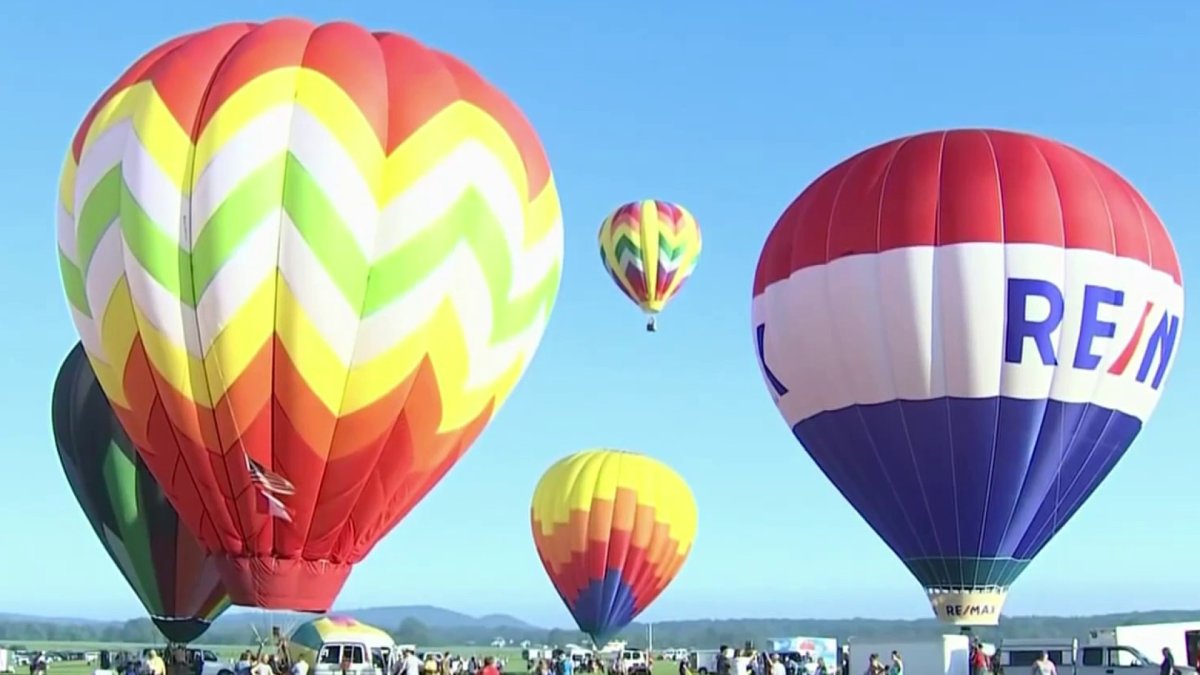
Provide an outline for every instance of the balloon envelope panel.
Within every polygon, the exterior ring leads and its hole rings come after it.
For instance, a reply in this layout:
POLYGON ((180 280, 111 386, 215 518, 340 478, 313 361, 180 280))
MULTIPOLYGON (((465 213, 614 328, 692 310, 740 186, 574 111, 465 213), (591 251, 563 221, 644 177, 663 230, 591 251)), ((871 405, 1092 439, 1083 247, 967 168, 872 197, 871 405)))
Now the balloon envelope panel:
POLYGON ((1089 156, 1053 141, 1011 132, 960 129, 898 139, 855 155, 817 179, 783 214, 764 246, 753 287, 752 330, 766 387, 796 436, 832 482, 928 589, 1006 588, 1093 492, 1131 444, 1159 400, 1180 336, 1184 299, 1179 262, 1166 230, 1139 193, 1116 173, 1089 156))
POLYGON ((63 279, 77 328, 106 394, 182 516, 219 558, 236 604, 325 611, 356 562, 415 505, 467 449, 512 390, 540 341, 557 291, 563 250, 560 210, 548 163, 532 129, 515 106, 464 63, 397 34, 369 32, 352 24, 279 20, 261 24, 225 24, 160 45, 121 76, 86 117, 69 152, 61 183, 59 249, 63 279), (246 456, 295 484, 286 502, 291 521, 271 517, 251 483, 246 456))
POLYGON ((614 282, 623 293, 647 313, 658 313, 676 295, 697 264, 702 248, 701 232, 693 216, 683 206, 656 200, 645 200, 622 205, 606 218, 599 231, 601 259, 614 282))
POLYGON ((390 635, 385 631, 375 627, 361 622, 351 617, 332 615, 319 617, 296 627, 289 638, 289 643, 317 652, 323 644, 335 636, 343 634, 366 634, 382 639, 390 639, 390 635))
POLYGON ((691 548, 697 526, 697 510, 692 493, 682 478, 669 467, 649 457, 613 449, 580 452, 557 462, 544 475, 536 487, 531 508, 531 521, 535 545, 549 577, 579 626, 600 644, 623 628, 660 595, 681 568, 691 548))
POLYGON ((198 639, 230 604, 215 561, 182 522, 122 430, 93 373, 80 343, 67 356, 56 379, 52 401, 52 421, 59 459, 75 497, 104 548, 167 641, 174 643, 188 643, 198 639))

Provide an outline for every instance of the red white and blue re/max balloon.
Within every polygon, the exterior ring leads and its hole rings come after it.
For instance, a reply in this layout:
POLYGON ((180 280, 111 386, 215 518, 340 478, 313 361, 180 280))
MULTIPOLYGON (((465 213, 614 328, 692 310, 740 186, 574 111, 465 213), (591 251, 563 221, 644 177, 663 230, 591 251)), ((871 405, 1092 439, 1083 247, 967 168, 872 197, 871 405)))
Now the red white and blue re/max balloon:
POLYGON ((940 619, 959 624, 995 624, 1008 587, 1108 474, 1140 431, 1161 396, 1181 336, 1184 299, 1179 260, 1163 225, 1137 190, 1094 158, 1059 143, 1025 134, 986 130, 953 130, 897 139, 859 153, 822 175, 789 206, 770 234, 759 259, 753 290, 752 327, 764 379, 777 406, 814 461, 926 588, 940 619))

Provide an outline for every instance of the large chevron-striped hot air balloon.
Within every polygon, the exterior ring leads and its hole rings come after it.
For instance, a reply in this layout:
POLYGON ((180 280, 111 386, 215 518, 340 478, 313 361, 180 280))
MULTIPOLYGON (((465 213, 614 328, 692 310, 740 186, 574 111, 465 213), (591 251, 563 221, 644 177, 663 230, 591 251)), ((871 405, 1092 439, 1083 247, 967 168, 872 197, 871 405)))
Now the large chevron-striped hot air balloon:
POLYGON ((694 270, 701 252, 702 242, 700 230, 694 218, 684 207, 664 201, 646 200, 620 206, 602 222, 598 235, 602 262, 619 289, 648 315, 647 331, 656 331, 656 316, 677 293, 694 270))
POLYGON ((1075 149, 1047 139, 1005 131, 962 129, 925 133, 894 140, 863 151, 819 176, 783 213, 764 245, 753 284, 752 329, 765 384, 784 418, 815 462, 923 585, 940 620, 959 625, 996 624, 1009 587, 1118 463, 1159 401, 1180 333, 1185 297, 1178 258, 1165 228, 1141 195, 1116 172, 1075 149))
POLYGON ((570 455, 551 466, 536 486, 530 511, 534 543, 551 581, 583 632, 588 633, 599 646, 626 626, 659 596, 680 570, 690 552, 697 528, 697 509, 691 490, 680 476, 665 464, 644 455, 616 450, 590 450, 570 455))
POLYGON ((416 504, 465 452, 515 386, 542 337, 559 284, 562 250, 561 215, 548 163, 532 128, 513 104, 461 61, 394 33, 371 33, 355 25, 287 20, 222 25, 174 39, 141 58, 93 105, 71 145, 61 179, 59 241, 62 276, 75 323, 101 384, 130 436, 184 520, 214 552, 234 603, 280 609, 327 610, 355 563, 416 504))
POLYGON ((52 424, 59 458, 71 489, 94 532, 165 638, 172 643, 188 643, 198 639, 230 604, 213 557, 180 520, 176 512, 122 430, 95 377, 82 346, 78 343, 65 359, 56 379, 52 400, 52 424))

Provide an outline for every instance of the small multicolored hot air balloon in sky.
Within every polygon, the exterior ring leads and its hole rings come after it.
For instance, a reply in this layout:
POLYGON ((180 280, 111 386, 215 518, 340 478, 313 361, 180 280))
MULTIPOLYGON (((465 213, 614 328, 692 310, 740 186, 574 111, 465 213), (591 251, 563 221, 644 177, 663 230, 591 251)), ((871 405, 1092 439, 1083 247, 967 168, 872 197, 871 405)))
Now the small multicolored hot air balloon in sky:
POLYGON ((287 19, 222 25, 179 37, 155 48, 119 77, 87 114, 71 145, 61 179, 58 246, 63 282, 82 344, 116 413, 183 519, 214 552, 234 603, 273 609, 327 611, 355 564, 428 492, 467 450, 515 386, 540 342, 558 290, 563 245, 560 207, 550 167, 533 129, 511 102, 464 63, 403 36, 339 22, 321 25, 287 19))
POLYGON ((91 369, 82 345, 77 344, 66 358, 56 378, 52 400, 52 423, 59 459, 75 497, 104 548, 123 575, 164 637, 171 643, 185 644, 200 638, 215 619, 231 605, 214 560, 183 523, 121 428, 91 369))
POLYGON ((645 200, 626 204, 618 208, 603 221, 599 231, 599 241, 602 262, 619 289, 649 316, 647 330, 656 331, 656 316, 677 293, 694 270, 701 252, 702 242, 700 230, 694 218, 684 207, 664 201, 645 200))
POLYGON ((680 570, 690 550, 697 530, 697 508, 690 488, 678 474, 661 462, 643 455, 617 450, 589 450, 569 456, 552 465, 538 482, 532 501, 531 520, 534 542, 549 578, 581 629, 599 646, 620 631, 657 598, 680 570))
POLYGON ((1180 265, 1167 231, 1142 196, 1113 170, 1075 149, 1044 138, 998 130, 953 130, 897 139, 859 153, 823 174, 790 205, 767 238, 753 283, 752 330, 765 383, 783 416, 814 461, 923 585, 940 620, 961 625, 995 625, 1010 585, 1107 476, 1142 429, 1162 394, 1180 336, 1184 304, 1180 265))

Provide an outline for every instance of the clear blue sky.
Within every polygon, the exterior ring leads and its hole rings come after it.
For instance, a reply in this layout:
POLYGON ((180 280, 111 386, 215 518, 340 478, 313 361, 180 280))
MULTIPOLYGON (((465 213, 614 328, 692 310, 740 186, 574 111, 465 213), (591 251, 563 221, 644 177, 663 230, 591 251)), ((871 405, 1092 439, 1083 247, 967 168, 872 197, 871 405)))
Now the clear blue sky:
MULTIPOLYGON (((0 22, 0 133, 5 160, 0 283, 0 353, 7 386, 0 390, 0 424, 5 430, 0 511, 9 548, 0 575, 0 610, 130 618, 142 610, 93 538, 57 464, 48 421, 51 378, 75 339, 56 269, 54 211, 58 170, 72 133, 92 100, 144 50, 183 31, 225 21, 296 15, 318 20, 340 18, 406 33, 463 57, 517 101, 541 135, 560 187, 566 227, 565 270, 559 300, 540 351, 510 401, 471 452, 355 572, 339 605, 431 603, 471 613, 502 611, 553 626, 571 622, 541 570, 529 536, 528 501, 541 470, 565 453, 599 444, 650 452, 680 470, 698 494, 702 525, 693 555, 673 585, 646 614, 649 619, 745 615, 929 617, 925 596, 896 559, 827 483, 781 422, 756 371, 748 324, 750 285, 760 246, 781 210, 820 172, 857 150, 896 136, 929 128, 985 125, 1033 131, 1077 145, 1115 167, 1142 190, 1171 230, 1185 270, 1200 265, 1196 195, 1200 184, 1199 5, 1190 1, 1068 0, 1061 2, 631 2, 251 2, 32 2, 6 7, 0 22), (689 205, 704 227, 705 251, 699 270, 652 335, 599 267, 594 236, 599 220, 614 204, 650 195, 689 205), (743 546, 770 538, 781 542, 773 552, 743 546)), ((1167 392, 1147 429, 1105 485, 1017 582, 1006 609, 1017 614, 1200 606, 1195 520, 1198 489, 1194 401, 1199 387, 1197 332, 1187 329, 1167 392)))

